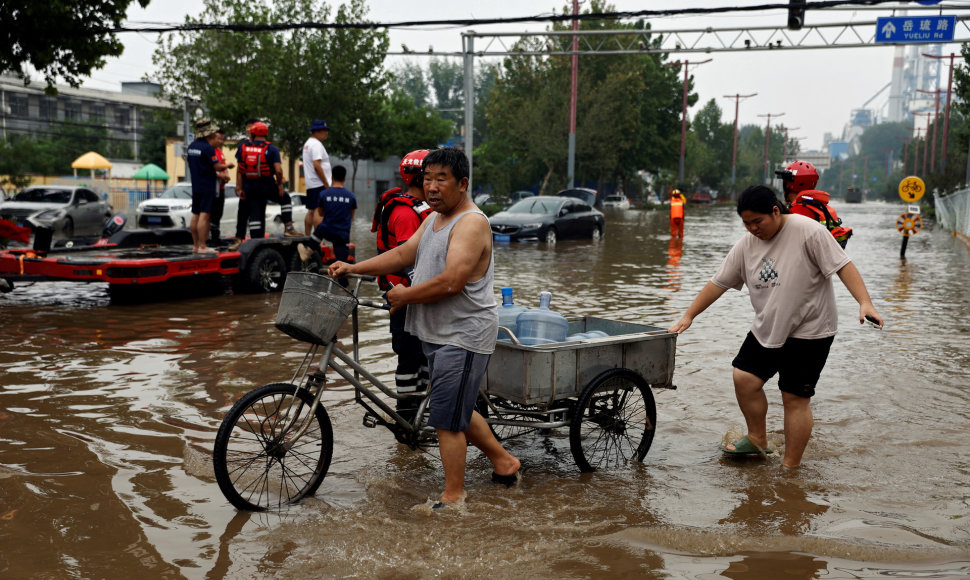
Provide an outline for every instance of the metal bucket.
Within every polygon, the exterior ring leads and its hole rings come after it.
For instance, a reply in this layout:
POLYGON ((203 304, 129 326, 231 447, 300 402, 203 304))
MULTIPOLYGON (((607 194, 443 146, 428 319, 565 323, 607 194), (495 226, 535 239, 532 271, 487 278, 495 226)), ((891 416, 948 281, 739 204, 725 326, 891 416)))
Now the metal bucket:
POLYGON ((333 341, 340 327, 358 304, 357 298, 331 278, 310 272, 291 272, 287 276, 277 314, 275 325, 277 329, 298 340, 314 344, 325 345, 333 341))

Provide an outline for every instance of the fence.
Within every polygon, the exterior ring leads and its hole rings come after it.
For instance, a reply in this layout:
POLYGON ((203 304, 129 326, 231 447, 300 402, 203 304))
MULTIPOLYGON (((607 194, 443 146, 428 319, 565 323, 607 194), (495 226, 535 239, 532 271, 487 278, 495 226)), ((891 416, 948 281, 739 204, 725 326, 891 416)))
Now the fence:
POLYGON ((937 222, 945 228, 953 232, 954 236, 960 237, 964 241, 970 244, 970 188, 956 191, 946 195, 934 194, 936 217, 937 222))

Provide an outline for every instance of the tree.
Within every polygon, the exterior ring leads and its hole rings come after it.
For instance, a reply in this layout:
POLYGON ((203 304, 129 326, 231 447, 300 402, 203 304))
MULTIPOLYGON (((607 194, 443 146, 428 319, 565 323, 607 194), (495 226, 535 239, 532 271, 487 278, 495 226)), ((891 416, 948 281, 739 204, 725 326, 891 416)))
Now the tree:
MULTIPOLYGON (((678 69, 664 65, 665 55, 591 55, 580 60, 576 142, 576 176, 579 182, 618 182, 635 176, 638 170, 647 169, 654 173, 660 168, 676 164, 676 153, 679 142, 679 116, 682 85, 678 78, 678 69)), ((546 57, 508 57, 502 62, 487 104, 487 140, 475 150, 481 177, 494 186, 523 187, 538 182, 541 193, 566 185, 569 118, 569 94, 571 59, 567 56, 546 57)), ((643 22, 628 24, 612 20, 584 21, 580 25, 583 30, 608 30, 630 28, 647 31, 649 27, 643 22)), ((588 10, 592 12, 605 12, 613 9, 601 0, 594 0, 588 10)), ((545 45, 533 38, 519 45, 524 49, 540 49, 545 45)), ((554 30, 566 30, 569 24, 555 24, 554 30)), ((660 38, 649 38, 649 44, 659 46, 660 38)), ((598 41, 608 45, 610 38, 604 38, 598 41)))
MULTIPOLYGON (((43 75, 49 93, 56 92, 53 85, 59 77, 75 88, 80 85, 81 78, 104 66, 106 57, 122 55, 124 47, 114 34, 106 30, 119 27, 132 0, 81 2, 66 0, 4 0, 0 5, 0 31, 3 39, 0 43, 0 72, 12 71, 24 79, 29 79, 29 68, 35 69, 43 75)), ((136 0, 141 7, 147 6, 151 0, 136 0)))
POLYGON ((177 127, 179 122, 173 110, 165 109, 152 111, 142 110, 139 114, 144 121, 139 152, 139 160, 144 163, 153 163, 164 168, 166 164, 166 138, 177 137, 177 127))
MULTIPOLYGON (((294 176, 294 163, 301 153, 311 119, 326 119, 331 128, 328 147, 333 153, 351 156, 355 167, 358 159, 372 156, 378 158, 387 154, 370 136, 383 130, 381 112, 389 76, 382 66, 388 43, 386 31, 338 28, 333 30, 309 29, 256 31, 243 33, 218 30, 186 32, 160 39, 153 59, 165 96, 177 103, 186 95, 197 95, 207 107, 209 116, 221 124, 241 129, 245 120, 252 117, 264 119, 270 126, 270 137, 290 158, 290 174, 294 176)), ((331 8, 319 0, 279 0, 268 6, 260 2, 226 3, 215 0, 204 0, 204 9, 198 18, 187 17, 187 23, 224 24, 277 24, 291 21, 294 14, 313 14, 315 19, 325 21, 330 18, 331 8)), ((338 8, 333 21, 337 24, 366 21, 365 0, 350 0, 338 8)))
POLYGON ((430 93, 424 69, 418 64, 412 61, 407 61, 399 65, 392 72, 396 86, 413 100, 416 105, 423 106, 430 103, 430 93))

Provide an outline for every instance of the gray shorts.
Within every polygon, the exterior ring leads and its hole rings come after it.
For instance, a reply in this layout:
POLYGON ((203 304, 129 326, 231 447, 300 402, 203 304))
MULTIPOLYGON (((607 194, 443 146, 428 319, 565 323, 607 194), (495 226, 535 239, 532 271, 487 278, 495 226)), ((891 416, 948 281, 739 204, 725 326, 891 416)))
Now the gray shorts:
POLYGON ((429 426, 439 429, 458 432, 467 430, 474 410, 479 390, 490 356, 472 352, 456 346, 435 344, 422 342, 423 349, 427 358, 430 373, 429 426))

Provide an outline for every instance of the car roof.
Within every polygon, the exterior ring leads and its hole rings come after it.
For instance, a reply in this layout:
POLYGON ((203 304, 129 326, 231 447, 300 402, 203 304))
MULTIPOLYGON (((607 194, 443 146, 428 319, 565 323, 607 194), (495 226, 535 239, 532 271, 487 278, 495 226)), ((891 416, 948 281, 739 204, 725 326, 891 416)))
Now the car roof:
POLYGON ((58 191, 73 191, 79 189, 91 189, 84 186, 76 186, 54 185, 33 185, 25 188, 21 191, 45 190, 58 191))

